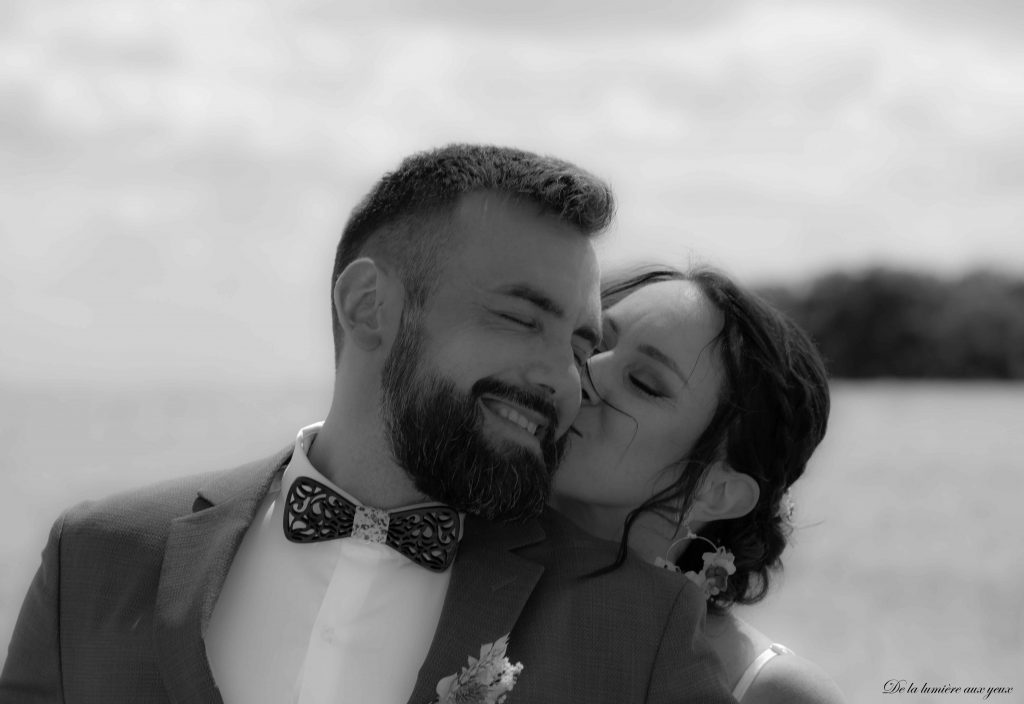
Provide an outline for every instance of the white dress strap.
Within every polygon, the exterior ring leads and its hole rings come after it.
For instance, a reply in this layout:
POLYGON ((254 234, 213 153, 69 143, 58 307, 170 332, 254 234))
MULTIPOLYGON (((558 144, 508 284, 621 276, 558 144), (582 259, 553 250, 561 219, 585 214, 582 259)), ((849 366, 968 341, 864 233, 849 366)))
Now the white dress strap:
POLYGON ((772 643, 762 652, 755 659, 744 672, 742 676, 732 692, 733 696, 738 702, 742 700, 752 683, 766 663, 777 655, 788 654, 792 654, 791 650, 780 644, 772 643))

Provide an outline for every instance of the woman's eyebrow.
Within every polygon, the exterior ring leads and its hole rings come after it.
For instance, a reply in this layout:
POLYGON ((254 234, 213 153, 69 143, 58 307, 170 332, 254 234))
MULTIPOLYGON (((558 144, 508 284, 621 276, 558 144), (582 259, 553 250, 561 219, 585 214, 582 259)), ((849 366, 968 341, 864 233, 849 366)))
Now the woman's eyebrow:
POLYGON ((666 367, 680 378, 684 384, 689 385, 689 378, 683 372, 673 359, 656 347, 648 344, 641 344, 636 348, 639 352, 660 363, 666 367))
MULTIPOLYGON (((681 369, 673 359, 658 348, 649 344, 641 344, 637 346, 637 351, 666 367, 675 374, 687 385, 689 384, 689 378, 681 369)), ((619 328, 615 321, 606 313, 603 319, 604 324, 611 331, 613 339, 617 339, 619 335, 619 328)))

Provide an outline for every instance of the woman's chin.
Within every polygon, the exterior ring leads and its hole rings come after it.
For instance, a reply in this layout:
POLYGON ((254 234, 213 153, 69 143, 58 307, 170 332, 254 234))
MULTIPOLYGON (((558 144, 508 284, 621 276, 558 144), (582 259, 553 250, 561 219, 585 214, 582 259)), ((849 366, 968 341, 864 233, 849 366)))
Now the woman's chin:
POLYGON ((572 495, 571 488, 566 486, 564 481, 560 481, 556 472, 553 478, 549 495, 548 504, 557 509, 581 501, 572 495))

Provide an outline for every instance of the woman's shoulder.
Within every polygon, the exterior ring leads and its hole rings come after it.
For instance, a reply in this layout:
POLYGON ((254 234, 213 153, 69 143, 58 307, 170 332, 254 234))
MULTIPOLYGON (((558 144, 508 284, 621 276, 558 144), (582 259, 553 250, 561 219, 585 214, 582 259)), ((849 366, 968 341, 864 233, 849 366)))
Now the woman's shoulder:
POLYGON ((706 631, 707 637, 722 663, 726 678, 733 690, 740 686, 746 690, 741 693, 743 704, 842 704, 843 696, 831 678, 816 664, 771 641, 768 637, 746 622, 731 614, 709 614, 706 631))
POLYGON ((834 681, 816 664, 790 651, 782 656, 772 658, 766 662, 752 682, 742 700, 746 704, 843 704, 844 698, 834 681))

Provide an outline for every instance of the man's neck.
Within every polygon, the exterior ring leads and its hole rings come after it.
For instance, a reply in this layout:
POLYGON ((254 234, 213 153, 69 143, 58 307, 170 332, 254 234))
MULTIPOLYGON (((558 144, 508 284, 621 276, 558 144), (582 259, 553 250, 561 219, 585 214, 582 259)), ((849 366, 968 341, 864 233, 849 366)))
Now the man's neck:
POLYGON ((330 414, 307 450, 307 457, 314 468, 365 505, 387 510, 432 500, 416 489, 411 478, 405 470, 395 463, 389 452, 385 448, 385 439, 382 432, 374 432, 361 423, 345 424, 330 414))

